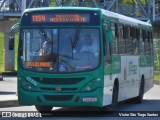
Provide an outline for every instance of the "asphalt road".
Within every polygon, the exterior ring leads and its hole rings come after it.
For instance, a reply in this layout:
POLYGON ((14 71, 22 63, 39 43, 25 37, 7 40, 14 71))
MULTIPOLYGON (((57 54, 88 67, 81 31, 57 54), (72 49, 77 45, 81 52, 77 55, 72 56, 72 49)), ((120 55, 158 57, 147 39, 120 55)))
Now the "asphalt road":
POLYGON ((0 95, 11 95, 16 93, 17 89, 17 77, 3 77, 3 81, 0 81, 0 95))

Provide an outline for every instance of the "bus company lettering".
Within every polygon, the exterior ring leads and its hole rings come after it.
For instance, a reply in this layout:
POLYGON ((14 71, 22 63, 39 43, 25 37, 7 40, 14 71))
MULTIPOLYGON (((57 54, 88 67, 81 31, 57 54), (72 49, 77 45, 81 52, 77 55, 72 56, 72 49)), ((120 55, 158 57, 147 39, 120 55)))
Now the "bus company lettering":
POLYGON ((37 86, 37 84, 33 79, 28 76, 26 79, 32 84, 32 85, 37 86))
POLYGON ((130 76, 132 74, 137 74, 137 68, 138 70, 137 65, 135 65, 131 62, 129 62, 129 72, 130 76))

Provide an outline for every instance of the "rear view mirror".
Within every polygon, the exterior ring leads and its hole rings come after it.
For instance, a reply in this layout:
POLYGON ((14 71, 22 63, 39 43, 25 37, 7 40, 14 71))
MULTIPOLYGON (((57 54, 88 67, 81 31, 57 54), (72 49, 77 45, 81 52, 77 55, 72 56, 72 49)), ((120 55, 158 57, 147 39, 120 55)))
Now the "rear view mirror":
POLYGON ((9 50, 14 50, 14 37, 12 35, 9 39, 9 50))

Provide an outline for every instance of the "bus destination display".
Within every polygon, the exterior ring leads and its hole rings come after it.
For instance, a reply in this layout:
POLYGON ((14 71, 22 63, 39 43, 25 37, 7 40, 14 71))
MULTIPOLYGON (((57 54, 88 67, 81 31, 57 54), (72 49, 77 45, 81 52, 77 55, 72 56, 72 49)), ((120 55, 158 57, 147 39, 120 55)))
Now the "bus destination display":
POLYGON ((34 14, 31 16, 32 22, 33 23, 65 23, 69 22, 80 23, 89 23, 90 21, 90 16, 89 14, 73 13, 65 13, 67 14, 63 13, 54 13, 50 14, 34 14))

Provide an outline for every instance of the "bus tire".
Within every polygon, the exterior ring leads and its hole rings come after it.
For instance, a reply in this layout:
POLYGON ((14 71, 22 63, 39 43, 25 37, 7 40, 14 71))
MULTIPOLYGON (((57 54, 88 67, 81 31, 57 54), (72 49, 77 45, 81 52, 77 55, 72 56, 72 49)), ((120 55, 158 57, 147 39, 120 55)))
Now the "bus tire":
POLYGON ((138 104, 141 104, 143 102, 144 88, 144 78, 142 78, 140 87, 139 94, 138 96, 134 98, 134 102, 138 104))
POLYGON ((35 109, 36 108, 38 112, 43 113, 47 113, 52 111, 53 106, 43 106, 35 105, 35 109))
POLYGON ((118 101, 118 85, 115 84, 113 90, 112 99, 112 103, 113 104, 109 105, 103 107, 103 111, 107 111, 110 112, 114 110, 115 109, 116 109, 118 101))

